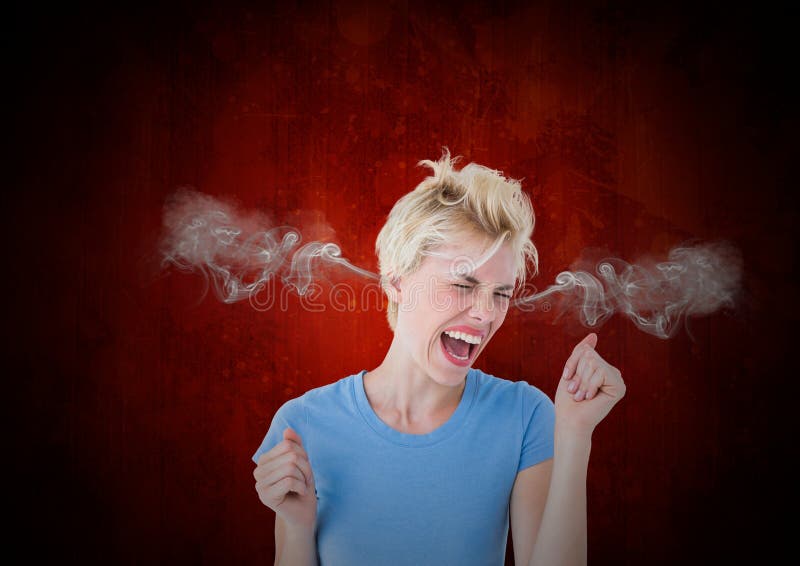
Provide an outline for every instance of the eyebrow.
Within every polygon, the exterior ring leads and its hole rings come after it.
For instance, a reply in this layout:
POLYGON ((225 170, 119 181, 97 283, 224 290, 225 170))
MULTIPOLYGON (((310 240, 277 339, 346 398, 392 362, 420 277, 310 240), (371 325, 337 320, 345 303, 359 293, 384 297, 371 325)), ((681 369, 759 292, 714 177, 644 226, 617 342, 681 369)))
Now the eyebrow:
MULTIPOLYGON (((463 276, 462 279, 474 284, 479 285, 482 283, 473 277, 469 276, 463 276)), ((498 287, 498 290, 513 290, 514 286, 512 285, 502 285, 498 287)))

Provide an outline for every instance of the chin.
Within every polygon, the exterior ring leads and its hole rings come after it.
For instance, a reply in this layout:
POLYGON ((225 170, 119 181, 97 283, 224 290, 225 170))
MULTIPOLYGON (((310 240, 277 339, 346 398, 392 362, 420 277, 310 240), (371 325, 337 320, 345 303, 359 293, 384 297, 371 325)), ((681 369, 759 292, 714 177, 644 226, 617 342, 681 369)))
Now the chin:
POLYGON ((431 368, 430 376, 434 381, 443 386, 455 387, 463 383, 471 366, 455 366, 446 362, 444 364, 438 363, 435 367, 431 368))

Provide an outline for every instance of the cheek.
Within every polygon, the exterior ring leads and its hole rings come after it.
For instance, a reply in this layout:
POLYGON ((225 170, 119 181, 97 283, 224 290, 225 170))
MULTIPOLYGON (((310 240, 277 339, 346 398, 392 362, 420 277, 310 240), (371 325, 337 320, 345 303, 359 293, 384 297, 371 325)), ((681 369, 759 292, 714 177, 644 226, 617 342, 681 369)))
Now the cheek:
POLYGON ((438 314, 451 312, 459 308, 459 302, 463 303, 463 300, 459 301, 458 294, 453 292, 450 290, 439 290, 430 296, 426 302, 427 315, 433 315, 434 317, 438 314))
POLYGON ((445 310, 449 312, 456 311, 456 312, 464 310, 466 306, 467 302, 466 297, 462 294, 458 292, 451 292, 447 294, 447 300, 442 310, 445 310))
POLYGON ((497 311, 496 326, 501 326, 504 321, 508 313, 508 306, 498 306, 497 311))

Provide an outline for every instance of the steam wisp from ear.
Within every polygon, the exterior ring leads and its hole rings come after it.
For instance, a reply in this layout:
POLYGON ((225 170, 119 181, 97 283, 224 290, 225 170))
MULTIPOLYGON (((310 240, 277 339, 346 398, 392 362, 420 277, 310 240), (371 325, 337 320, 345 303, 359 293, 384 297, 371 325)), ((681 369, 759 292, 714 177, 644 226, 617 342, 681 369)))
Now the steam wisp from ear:
POLYGON ((304 295, 312 282, 320 263, 339 265, 360 276, 378 280, 378 275, 353 265, 341 255, 341 250, 336 244, 314 241, 295 249, 301 242, 301 232, 290 226, 271 226, 268 218, 260 213, 240 213, 235 206, 190 189, 180 189, 168 198, 164 208, 163 225, 164 230, 160 243, 162 269, 171 265, 182 271, 199 272, 220 300, 228 304, 246 299, 259 292, 272 277, 280 277, 284 284, 295 288, 300 295, 304 295))
MULTIPOLYGON (((275 279, 304 296, 325 266, 339 266, 360 277, 380 282, 379 275, 354 265, 342 257, 340 247, 330 242, 314 241, 301 245, 300 231, 292 226, 276 225, 264 214, 257 212, 241 212, 233 205, 190 189, 181 189, 168 198, 164 208, 163 233, 160 242, 161 268, 173 266, 182 271, 200 273, 219 299, 227 304, 250 298, 263 291, 270 280, 275 279)), ((735 307, 741 284, 743 262, 739 251, 726 241, 674 247, 665 261, 643 260, 631 264, 614 257, 601 259, 593 268, 585 264, 557 274, 554 286, 515 300, 510 304, 525 312, 537 310, 537 304, 556 306, 559 317, 574 310, 585 327, 598 327, 616 312, 625 315, 641 330, 663 339, 672 338, 686 317, 709 315, 721 309, 735 307)), ((452 266, 457 276, 470 272, 492 257, 499 247, 496 242, 476 260, 465 256, 454 257, 452 266)))
POLYGON ((596 276, 584 270, 564 271, 557 275, 555 284, 540 292, 517 299, 513 304, 523 310, 532 310, 533 304, 554 295, 561 295, 561 313, 574 309, 578 311, 582 325, 589 327, 599 326, 616 311, 626 316, 641 330, 663 339, 671 338, 680 326, 680 320, 690 316, 709 315, 723 308, 734 308, 740 289, 743 263, 739 250, 724 241, 676 247, 671 250, 666 261, 643 260, 636 264, 630 264, 618 258, 606 258, 596 264, 596 276))

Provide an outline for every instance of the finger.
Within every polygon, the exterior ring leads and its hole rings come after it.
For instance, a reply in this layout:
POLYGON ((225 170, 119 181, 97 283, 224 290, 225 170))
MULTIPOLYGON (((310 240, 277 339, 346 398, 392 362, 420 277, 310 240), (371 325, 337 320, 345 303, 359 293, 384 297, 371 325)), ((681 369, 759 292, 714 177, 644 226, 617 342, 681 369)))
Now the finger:
POLYGON ((275 484, 286 478, 293 478, 306 485, 305 477, 299 467, 293 464, 288 464, 288 463, 283 466, 275 469, 265 476, 257 480, 257 482, 267 486, 275 484))
POLYGON ((283 476, 265 478, 257 481, 256 484, 256 490, 263 493, 267 493, 276 490, 282 495, 286 492, 280 492, 281 488, 287 486, 291 486, 292 489, 300 494, 301 490, 298 486, 307 487, 305 483, 301 479, 294 475, 281 475, 283 476))
POLYGON ((283 438, 295 442, 301 446, 303 445, 302 439, 296 431, 289 427, 283 431, 283 438))
POLYGON ((585 392, 586 387, 585 385, 594 370, 596 362, 594 358, 590 355, 590 351, 586 349, 589 347, 585 345, 582 348, 583 355, 579 358, 577 366, 574 373, 574 377, 566 390, 571 393, 576 393, 581 389, 585 392))
POLYGON ((271 485, 266 485, 259 483, 256 484, 256 490, 260 498, 266 505, 275 510, 288 499, 290 491, 301 496, 306 496, 307 490, 304 485, 298 480, 294 478, 285 478, 271 485))
POLYGON ((567 387, 567 391, 572 394, 573 393, 577 390, 580 385, 580 380, 576 379, 572 379, 567 387))
POLYGON ((579 360, 584 350, 580 344, 574 348, 571 354, 566 361, 562 375, 562 380, 569 380, 573 377, 579 360))
POLYGON ((303 474, 306 485, 313 485, 313 475, 309 460, 304 456, 294 463, 300 469, 303 474))
POLYGON ((296 466, 303 476, 305 482, 305 476, 303 470, 307 465, 303 463, 304 457, 299 455, 295 452, 289 451, 265 463, 260 465, 254 470, 253 474, 256 480, 259 480, 268 477, 277 470, 286 469, 287 465, 296 466))
POLYGON ((289 491, 299 494, 304 495, 308 493, 308 487, 305 483, 294 478, 291 478, 291 480, 289 483, 289 491))
POLYGON ((288 453, 290 454, 287 458, 288 462, 295 465, 303 475, 303 482, 307 485, 311 485, 313 481, 313 475, 311 472, 311 465, 306 455, 297 451, 288 453))
POLYGON ((292 443, 291 449, 296 452, 301 456, 297 464, 300 467, 304 474, 306 483, 310 486, 313 482, 313 474, 311 470, 310 461, 307 453, 302 444, 302 439, 298 433, 290 428, 284 429, 284 439, 292 443))
POLYGON ((274 468, 274 463, 282 456, 291 452, 298 452, 303 458, 308 459, 308 455, 302 445, 302 440, 298 434, 289 427, 283 430, 284 440, 275 445, 272 449, 260 455, 257 461, 257 467, 253 474, 256 474, 262 466, 268 469, 274 468))
POLYGON ((281 495, 285 495, 289 492, 293 492, 299 494, 304 495, 308 492, 308 488, 305 483, 293 477, 288 477, 276 483, 273 488, 276 488, 281 495))
POLYGON ((575 370, 573 378, 569 379, 569 383, 567 387, 567 391, 572 394, 576 393, 580 388, 582 384, 583 378, 579 370, 575 370))
POLYGON ((308 462, 308 466, 306 480, 307 478, 307 484, 311 487, 315 489, 315 480, 312 465, 311 467, 310 460, 308 462))
POLYGON ((580 342, 574 348, 565 365, 562 375, 562 379, 567 380, 571 379, 574 375, 579 360, 586 352, 593 349, 597 342, 597 335, 594 333, 590 333, 580 342))
POLYGON ((584 383, 590 378, 597 366, 596 360, 591 352, 587 351, 579 360, 576 370, 576 375, 579 376, 584 383))
POLYGON ((589 400, 595 397, 598 391, 603 385, 605 381, 605 371, 601 368, 597 368, 587 382, 585 399, 589 400))
POLYGON ((287 493, 292 492, 304 495, 309 491, 303 482, 293 477, 286 477, 272 484, 267 484, 264 482, 258 482, 256 485, 256 490, 264 495, 268 500, 272 501, 277 505, 283 502, 287 493))
POLYGON ((598 366, 595 358, 587 352, 581 359, 576 370, 576 377, 573 381, 578 385, 573 389, 574 393, 574 400, 579 401, 585 399, 589 385, 589 381, 596 368, 598 366))
POLYGON ((277 444, 270 450, 261 455, 258 460, 258 466, 272 460, 285 453, 294 450, 298 450, 303 456, 307 457, 307 454, 304 448, 293 439, 284 437, 284 440, 277 444))
POLYGON ((286 466, 286 464, 292 465, 301 471, 303 482, 309 485, 310 471, 310 467, 308 461, 305 456, 301 455, 293 451, 280 457, 280 466, 286 466))

